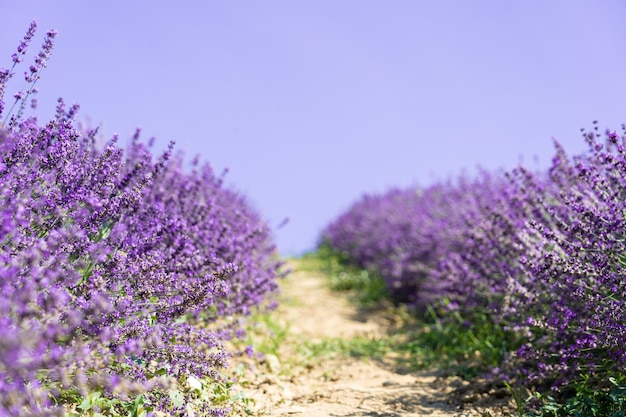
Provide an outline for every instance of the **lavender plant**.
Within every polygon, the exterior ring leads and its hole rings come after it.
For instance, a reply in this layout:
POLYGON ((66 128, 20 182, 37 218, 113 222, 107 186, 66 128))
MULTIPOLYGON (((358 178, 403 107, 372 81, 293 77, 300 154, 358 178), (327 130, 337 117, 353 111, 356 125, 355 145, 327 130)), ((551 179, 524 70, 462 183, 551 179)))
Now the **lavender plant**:
POLYGON ((447 264, 444 274, 457 290, 447 294, 447 298, 456 298, 460 309, 469 314, 478 307, 489 309, 495 319, 526 337, 527 341, 517 353, 517 359, 507 367, 510 378, 522 371, 525 381, 549 385, 554 389, 570 386, 586 378, 600 381, 622 373, 624 368, 622 323, 624 315, 622 273, 624 265, 622 229, 624 225, 624 139, 614 131, 607 131, 605 145, 597 141, 600 136, 597 131, 583 133, 589 145, 589 153, 569 158, 558 142, 550 170, 545 174, 533 174, 519 166, 509 176, 510 186, 497 205, 485 213, 481 221, 468 231, 467 247, 447 264))
POLYGON ((529 220, 530 227, 542 245, 538 250, 540 256, 521 260, 530 278, 526 288, 534 295, 524 297, 520 302, 527 310, 526 322, 535 335, 519 352, 520 357, 530 361, 533 367, 527 370, 530 377, 553 382, 555 387, 569 384, 583 377, 602 380, 611 375, 624 373, 626 358, 623 347, 626 340, 623 320, 626 307, 624 300, 624 237, 621 231, 624 227, 626 208, 624 204, 626 169, 625 148, 626 136, 619 136, 616 131, 607 131, 604 145, 600 141, 597 126, 593 132, 582 132, 589 145, 589 153, 570 159, 559 146, 550 171, 550 179, 558 193, 547 193, 537 189, 534 206, 544 213, 544 221, 529 220))
POLYGON ((442 262, 452 253, 462 251, 464 244, 464 231, 483 205, 487 205, 495 199, 501 182, 498 178, 483 171, 480 176, 471 180, 462 177, 456 182, 449 181, 435 184, 425 189, 414 188, 402 189, 393 189, 381 195, 366 195, 322 232, 321 242, 342 253, 350 260, 363 268, 376 270, 385 280, 391 296, 397 301, 411 304, 422 308, 443 296, 441 284, 433 279, 442 262))
MULTIPOLYGON (((173 401, 167 390, 176 382, 182 383, 192 377, 220 379, 219 371, 227 364, 228 356, 223 347, 223 339, 242 332, 236 317, 261 306, 276 289, 277 264, 272 255, 274 249, 268 227, 240 194, 226 188, 207 165, 185 172, 182 155, 173 156, 171 148, 155 161, 148 146, 141 143, 137 132, 125 153, 114 138, 101 149, 96 142, 97 131, 80 131, 75 125, 76 105, 67 109, 60 99, 55 119, 41 126, 35 117, 24 119, 21 110, 50 54, 55 33, 51 30, 27 77, 28 86, 25 94, 16 94, 17 114, 9 110, 0 133, 0 259, 0 415, 63 415, 62 401, 72 392, 82 396, 98 391, 109 397, 127 399, 143 392, 155 407, 174 415, 187 413, 185 401, 173 401), (189 317, 209 318, 213 326, 194 326, 189 317)), ((14 68, 1 72, 0 93, 4 93, 15 66, 21 60, 36 29, 34 22, 13 58, 14 68)), ((193 404, 207 413, 224 413, 209 404, 193 404)))

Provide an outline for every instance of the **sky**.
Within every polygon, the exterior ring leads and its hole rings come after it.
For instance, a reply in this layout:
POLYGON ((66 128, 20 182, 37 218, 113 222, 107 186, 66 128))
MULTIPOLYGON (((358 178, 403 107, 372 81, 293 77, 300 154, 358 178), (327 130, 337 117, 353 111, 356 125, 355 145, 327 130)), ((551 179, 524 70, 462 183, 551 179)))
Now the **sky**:
MULTIPOLYGON (((513 1, 490 0, 390 0, 136 1, 0 0, 0 67, 10 67, 11 56, 32 20, 37 18, 40 28, 27 57, 33 57, 47 29, 58 30, 54 52, 38 84, 38 116, 43 122, 52 117, 58 96, 81 106, 78 120, 100 128, 108 138, 117 132, 123 144, 139 126, 146 141, 153 136, 162 150, 171 139, 190 159, 196 154, 218 172, 228 168, 227 184, 243 193, 273 228, 278 251, 287 257, 313 250, 324 227, 366 193, 381 193, 392 187, 423 186, 473 172, 479 166, 489 170, 510 169, 520 163, 539 168, 547 166, 553 153, 552 137, 559 140, 572 155, 586 149, 579 130, 598 119, 600 128, 618 129, 626 120, 626 24, 626 1, 539 0, 513 1), (277 227, 287 216, 290 222, 282 228, 277 227)), ((11 84, 8 97, 22 84, 11 84)))

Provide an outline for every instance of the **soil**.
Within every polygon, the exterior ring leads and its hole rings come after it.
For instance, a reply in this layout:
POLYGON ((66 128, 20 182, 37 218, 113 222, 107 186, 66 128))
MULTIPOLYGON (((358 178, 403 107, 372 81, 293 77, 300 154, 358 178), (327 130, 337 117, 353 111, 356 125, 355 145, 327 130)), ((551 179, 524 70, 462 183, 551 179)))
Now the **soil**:
POLYGON ((292 272, 283 280, 280 306, 271 316, 287 332, 277 335, 276 354, 266 354, 261 361, 246 361, 243 357, 234 359, 235 367, 238 361, 245 364, 246 372, 240 376, 241 389, 244 395, 253 400, 251 410, 254 415, 309 417, 344 416, 369 416, 373 417, 420 416, 460 417, 491 416, 495 417, 512 415, 513 409, 511 398, 506 391, 477 380, 468 382, 436 370, 416 372, 400 365, 393 352, 382 358, 347 357, 338 353, 307 357, 298 346, 325 340, 349 339, 355 337, 384 338, 399 320, 387 308, 381 307, 374 311, 359 307, 349 302, 345 294, 335 292, 328 289, 328 279, 322 275, 302 269, 297 261, 291 263, 292 272))

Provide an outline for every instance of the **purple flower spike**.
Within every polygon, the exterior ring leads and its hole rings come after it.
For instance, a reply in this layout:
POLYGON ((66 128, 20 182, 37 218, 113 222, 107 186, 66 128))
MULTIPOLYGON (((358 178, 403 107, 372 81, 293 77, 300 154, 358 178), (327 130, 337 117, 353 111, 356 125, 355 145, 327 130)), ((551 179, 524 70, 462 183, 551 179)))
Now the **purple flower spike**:
MULTIPOLYGON (((59 99, 55 118, 42 126, 34 119, 11 114, 8 129, 0 126, 0 415, 59 416, 63 410, 57 403, 69 392, 85 395, 97 391, 110 398, 128 399, 144 393, 163 414, 177 415, 166 390, 173 382, 189 377, 220 379, 220 372, 228 363, 229 355, 224 346, 225 340, 245 334, 241 317, 268 305, 277 289, 278 266, 269 227, 240 194, 225 187, 209 165, 196 165, 191 172, 185 170, 183 156, 173 153, 173 142, 165 153, 155 158, 136 133, 126 150, 119 147, 115 136, 104 147, 97 143, 95 130, 82 131, 74 125, 78 105, 67 106, 59 99), (191 325, 202 320, 202 326, 191 325)), ((49 31, 30 75, 33 83, 25 93, 18 93, 15 100, 23 102, 34 90, 33 86, 50 55, 56 31, 49 31)), ((0 84, 3 88, 11 73, 1 71, 0 84)), ((226 413, 207 403, 205 412, 226 413)))

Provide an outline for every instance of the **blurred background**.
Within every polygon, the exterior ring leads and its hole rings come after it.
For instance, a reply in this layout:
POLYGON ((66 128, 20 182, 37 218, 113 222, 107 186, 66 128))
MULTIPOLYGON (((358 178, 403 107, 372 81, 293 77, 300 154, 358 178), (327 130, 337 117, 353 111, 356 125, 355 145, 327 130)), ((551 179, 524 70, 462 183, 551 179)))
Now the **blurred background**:
MULTIPOLYGON (((579 130, 598 119, 600 128, 618 129, 626 119, 626 56, 624 52, 626 3, 620 0, 596 2, 573 0, 506 2, 493 0, 457 1, 272 0, 256 1, 110 1, 102 2, 31 0, 24 2, 2 0, 0 10, 0 67, 9 68, 12 55, 33 18, 39 21, 39 31, 24 62, 29 65, 47 29, 59 30, 51 60, 39 83, 37 115, 43 122, 53 115, 57 97, 80 104, 79 120, 100 128, 107 138, 118 132, 123 145, 139 126, 144 140, 156 136, 158 149, 164 149, 170 140, 191 159, 197 153, 219 173, 228 167, 227 183, 243 193, 274 228, 279 252, 284 255, 297 255, 314 248, 321 229, 364 193, 382 192, 393 186, 423 185, 475 171, 476 167, 509 169, 521 162, 535 169, 549 165, 554 137, 572 154, 586 149, 579 130), (286 227, 276 228, 287 216, 290 220, 286 227)), ((15 77, 7 92, 6 101, 23 86, 23 77, 15 77)))

